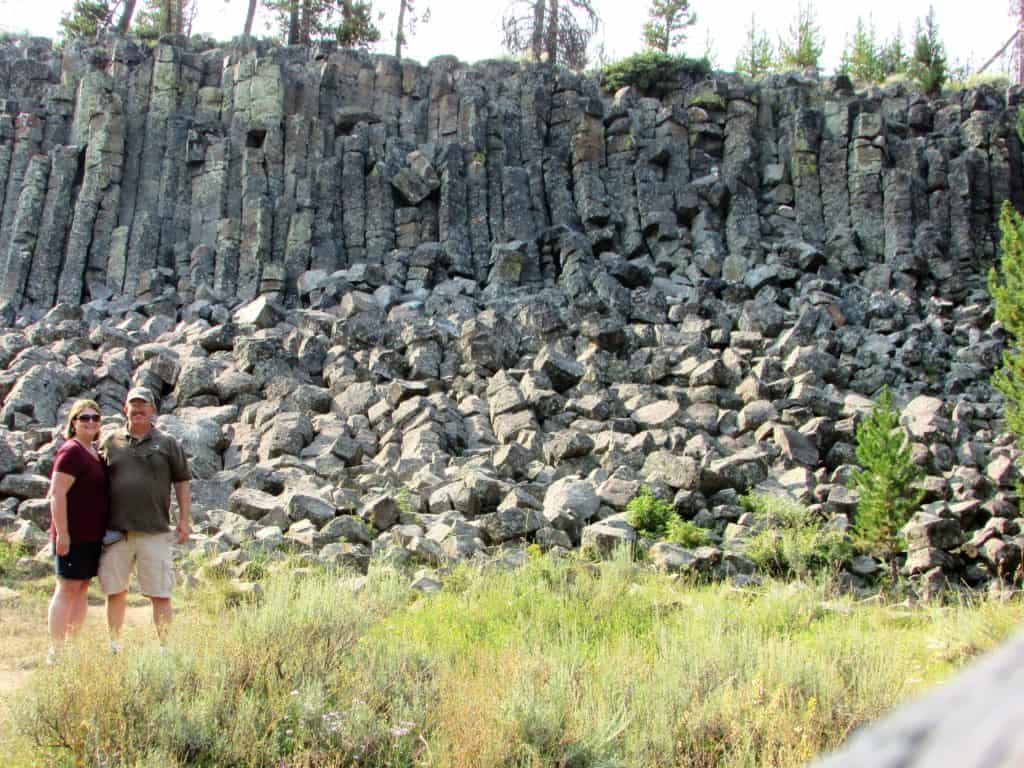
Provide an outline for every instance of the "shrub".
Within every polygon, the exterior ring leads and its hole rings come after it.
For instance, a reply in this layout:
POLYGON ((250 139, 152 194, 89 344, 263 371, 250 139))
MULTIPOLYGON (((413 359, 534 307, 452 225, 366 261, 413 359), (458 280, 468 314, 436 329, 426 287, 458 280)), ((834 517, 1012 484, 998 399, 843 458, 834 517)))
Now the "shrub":
POLYGON ((760 530, 746 540, 744 551, 761 572, 771 576, 805 578, 819 573, 834 574, 843 563, 850 561, 853 551, 851 542, 842 532, 825 528, 816 520, 807 508, 792 500, 770 494, 752 493, 741 498, 741 503, 754 514, 760 530))
POLYGON ((887 560, 890 564, 893 579, 896 579, 896 558, 903 548, 899 531, 920 503, 924 492, 914 486, 924 473, 913 463, 905 433, 899 426, 899 414, 893 406, 890 393, 886 388, 867 418, 858 426, 856 454, 860 467, 853 475, 852 486, 860 495, 855 528, 857 538, 866 550, 887 560))
POLYGON ((670 503, 655 496, 648 487, 644 486, 637 495, 626 505, 627 520, 639 535, 653 539, 662 539, 668 531, 670 523, 678 518, 670 503))
POLYGON ((708 531, 690 521, 686 521, 677 517, 670 520, 667 527, 666 539, 687 548, 694 548, 707 545, 711 542, 708 531))
POLYGON ((20 545, 0 541, 0 576, 6 576, 11 575, 15 572, 17 560, 27 554, 27 551, 20 545))
POLYGON ((997 90, 1002 91, 1010 86, 1010 80, 1008 75, 1003 72, 983 72, 969 74, 965 83, 965 87, 969 89, 974 89, 986 86, 997 90))
POLYGON ((616 91, 625 86, 634 86, 646 94, 663 95, 674 89, 683 75, 701 79, 710 73, 710 63, 705 59, 692 59, 684 56, 667 54, 660 51, 645 51, 609 65, 603 72, 604 85, 607 90, 616 91))

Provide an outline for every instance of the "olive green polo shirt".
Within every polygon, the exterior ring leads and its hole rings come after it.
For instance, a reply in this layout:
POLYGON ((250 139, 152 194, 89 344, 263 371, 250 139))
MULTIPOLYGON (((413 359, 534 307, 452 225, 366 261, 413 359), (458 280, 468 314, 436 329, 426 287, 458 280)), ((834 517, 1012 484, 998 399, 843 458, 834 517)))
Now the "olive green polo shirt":
POLYGON ((191 480, 188 462, 183 449, 175 438, 161 432, 154 427, 143 438, 135 439, 125 428, 112 435, 103 442, 101 449, 109 468, 111 509, 108 527, 115 530, 153 533, 166 531, 171 527, 170 512, 170 496, 173 483, 191 480))

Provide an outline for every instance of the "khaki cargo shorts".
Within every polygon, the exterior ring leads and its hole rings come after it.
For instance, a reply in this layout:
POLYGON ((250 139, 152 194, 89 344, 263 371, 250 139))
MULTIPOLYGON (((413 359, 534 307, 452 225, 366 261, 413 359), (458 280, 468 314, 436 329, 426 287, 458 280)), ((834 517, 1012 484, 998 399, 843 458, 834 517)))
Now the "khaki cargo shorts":
POLYGON ((110 595, 128 591, 131 573, 134 566, 141 593, 147 597, 170 598, 175 582, 173 562, 173 548, 176 541, 175 531, 156 533, 127 532, 123 538, 104 548, 100 560, 98 578, 104 594, 110 595))

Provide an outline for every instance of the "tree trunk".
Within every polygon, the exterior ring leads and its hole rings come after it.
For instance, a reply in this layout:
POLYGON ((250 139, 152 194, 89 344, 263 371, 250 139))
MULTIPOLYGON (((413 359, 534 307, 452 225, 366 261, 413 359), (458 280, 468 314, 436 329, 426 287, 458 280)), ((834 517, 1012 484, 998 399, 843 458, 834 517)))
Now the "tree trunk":
POLYGON ((1018 23, 1017 46, 1017 69, 1015 81, 1017 85, 1024 83, 1024 2, 1018 2, 1018 23))
POLYGON ((405 42, 404 31, 404 22, 407 4, 407 0, 400 0, 400 7, 398 17, 396 37, 395 54, 396 58, 401 59, 402 49, 405 42))
POLYGON ((289 11, 288 45, 297 45, 299 42, 299 0, 291 0, 289 11))
POLYGON ((243 34, 243 38, 247 40, 251 38, 252 34, 252 30, 257 3, 257 0, 249 0, 248 5, 243 34))
POLYGON ((312 0, 303 0, 303 5, 300 32, 300 43, 305 46, 310 46, 312 37, 312 25, 313 15, 312 0))
POLYGON ((551 64, 556 64, 558 52, 559 12, 559 0, 549 0, 548 21, 546 32, 546 49, 547 61, 551 64))
POLYGON ((162 0, 161 5, 161 34, 167 35, 172 33, 173 7, 174 0, 162 0))
POLYGON ((534 11, 534 22, 532 31, 531 54, 534 61, 540 61, 544 50, 545 12, 546 5, 545 0, 535 0, 534 11))
POLYGON ((119 34, 124 35, 128 32, 134 12, 136 4, 136 0, 125 0, 124 10, 123 11, 117 26, 117 30, 119 34))

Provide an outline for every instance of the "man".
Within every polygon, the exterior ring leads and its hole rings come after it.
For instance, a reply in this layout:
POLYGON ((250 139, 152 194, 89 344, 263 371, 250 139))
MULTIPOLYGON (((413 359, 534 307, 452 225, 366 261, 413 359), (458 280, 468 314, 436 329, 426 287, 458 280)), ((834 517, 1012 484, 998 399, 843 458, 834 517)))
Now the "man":
POLYGON ((142 593, 152 602, 154 623, 161 638, 173 615, 171 597, 174 584, 173 546, 189 540, 191 526, 190 474, 186 456, 178 441, 152 425, 157 409, 152 392, 143 386, 128 391, 125 408, 127 422, 124 428, 104 440, 101 450, 109 466, 111 510, 108 527, 125 535, 105 548, 99 565, 99 582, 107 598, 107 614, 112 650, 116 653, 125 616, 130 575, 134 567, 142 593), (170 490, 173 485, 179 511, 176 528, 171 529, 170 490))

